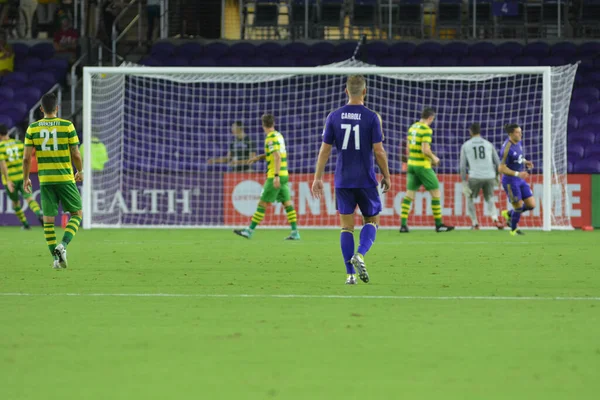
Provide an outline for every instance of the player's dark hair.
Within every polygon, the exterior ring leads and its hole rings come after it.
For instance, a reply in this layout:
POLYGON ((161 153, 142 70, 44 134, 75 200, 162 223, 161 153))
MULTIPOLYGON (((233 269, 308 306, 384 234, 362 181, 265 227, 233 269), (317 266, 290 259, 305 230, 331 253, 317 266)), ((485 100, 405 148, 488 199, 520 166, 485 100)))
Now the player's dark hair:
POLYGON ((263 114, 261 118, 263 127, 274 127, 275 123, 275 119, 273 115, 266 113, 268 114, 263 114))
POLYGON ((241 120, 240 122, 238 119, 238 121, 234 121, 233 125, 237 127, 238 128, 243 128, 243 124, 241 120))
POLYGON ((6 125, 2 124, 0 124, 0 136, 6 136, 8 133, 8 129, 6 125))
POLYGON ((477 135, 481 133, 481 127, 479 123, 472 123, 469 129, 472 134, 477 135))
POLYGON ((43 96, 41 100, 41 105, 44 112, 48 114, 54 113, 56 109, 58 102, 56 95, 52 93, 48 93, 43 96))
POLYGON ((427 119, 433 116, 435 116, 435 111, 431 108, 426 108, 422 111, 421 118, 422 119, 427 119))
POLYGON ((519 124, 511 123, 513 124, 506 124, 504 125, 504 129, 507 134, 511 134, 512 133, 518 128, 520 128, 519 124))

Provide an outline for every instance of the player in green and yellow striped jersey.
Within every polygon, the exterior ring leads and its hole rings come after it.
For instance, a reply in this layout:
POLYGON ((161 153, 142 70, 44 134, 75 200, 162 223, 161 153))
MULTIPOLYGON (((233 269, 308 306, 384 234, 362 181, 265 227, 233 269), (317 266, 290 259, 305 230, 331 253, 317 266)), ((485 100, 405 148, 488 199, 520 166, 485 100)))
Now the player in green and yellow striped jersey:
POLYGON ((437 165, 440 160, 431 150, 432 136, 432 130, 430 126, 433 122, 435 118, 435 114, 434 110, 430 108, 426 108, 422 113, 420 121, 416 122, 409 128, 408 133, 407 148, 408 152, 407 191, 401 206, 401 225, 400 232, 405 233, 409 232, 407 222, 411 204, 417 191, 423 186, 431 193, 431 205, 434 217, 437 232, 445 232, 453 230, 454 227, 444 225, 442 221, 441 200, 441 193, 439 187, 439 182, 435 173, 432 169, 432 165, 437 165))
POLYGON ((297 215, 291 200, 290 190, 288 184, 289 175, 287 167, 287 153, 284 139, 281 133, 275 130, 275 123, 274 116, 270 114, 264 114, 262 117, 262 126, 266 135, 265 142, 265 154, 253 158, 248 162, 251 163, 264 159, 267 161, 267 177, 257 209, 252 218, 250 226, 244 229, 233 231, 238 235, 247 238, 251 238, 257 225, 263 220, 268 205, 276 201, 280 202, 284 205, 288 221, 290 223, 292 232, 285 240, 299 240, 300 236, 297 227, 297 215))
POLYGON ((82 204, 80 194, 75 183, 83 181, 82 164, 82 158, 78 148, 79 142, 73 123, 57 117, 58 108, 56 95, 52 94, 47 94, 42 97, 42 110, 44 118, 31 124, 26 132, 25 147, 23 162, 23 176, 26 192, 31 192, 31 183, 29 177, 32 154, 35 146, 38 163, 38 176, 40 181, 42 206, 44 210, 44 232, 47 244, 54 259, 54 268, 67 268, 67 255, 66 248, 77 232, 82 220, 82 204), (54 222, 57 215, 59 203, 64 210, 72 215, 66 227, 61 243, 57 244, 54 222), (77 174, 73 174, 72 163, 76 166, 77 174))
POLYGON ((31 193, 24 193, 23 180, 22 158, 24 145, 21 141, 9 137, 7 126, 0 124, 0 169, 2 177, 2 182, 5 188, 8 198, 12 201, 12 206, 15 213, 23 225, 23 229, 30 229, 30 227, 20 201, 20 195, 27 202, 30 209, 34 212, 42 224, 42 213, 38 204, 33 197, 31 193))

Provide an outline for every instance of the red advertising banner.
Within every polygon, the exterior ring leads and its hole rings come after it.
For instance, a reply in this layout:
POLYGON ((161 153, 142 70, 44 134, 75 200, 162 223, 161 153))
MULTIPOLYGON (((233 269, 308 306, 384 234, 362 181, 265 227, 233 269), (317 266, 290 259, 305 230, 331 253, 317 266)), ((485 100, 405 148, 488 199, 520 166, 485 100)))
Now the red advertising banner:
MULTIPOLYGON (((292 174, 289 179, 293 202, 297 212, 299 225, 304 226, 339 226, 339 218, 336 211, 333 180, 333 175, 325 175, 325 195, 320 201, 311 196, 312 174, 292 174)), ((251 216, 255 212, 265 178, 263 174, 251 173, 227 173, 224 180, 224 225, 244 226, 248 224, 251 216)), ((553 186, 553 214, 558 221, 570 213, 572 226, 577 227, 591 224, 591 182, 590 175, 569 175, 567 187, 553 186)), ((459 175, 439 175, 442 194, 442 211, 445 223, 456 226, 470 226, 471 222, 466 213, 466 206, 459 175)), ((381 227, 398 227, 400 222, 400 206, 406 190, 406 174, 393 175, 392 189, 382 197, 383 209, 381 216, 381 227)), ((422 190, 415 197, 409 217, 409 226, 432 227, 434 223, 430 202, 430 194, 422 190)), ((529 182, 536 200, 537 208, 521 217, 521 226, 542 227, 542 192, 542 176, 533 176, 529 182)), ((287 226, 286 214, 281 204, 274 204, 268 208, 263 225, 272 226, 287 226)), ((480 226, 492 226, 490 217, 484 215, 484 204, 482 196, 475 202, 480 226)), ((505 194, 500 188, 495 191, 496 205, 499 211, 510 206, 505 194)), ((360 223, 359 216, 356 224, 360 223)))

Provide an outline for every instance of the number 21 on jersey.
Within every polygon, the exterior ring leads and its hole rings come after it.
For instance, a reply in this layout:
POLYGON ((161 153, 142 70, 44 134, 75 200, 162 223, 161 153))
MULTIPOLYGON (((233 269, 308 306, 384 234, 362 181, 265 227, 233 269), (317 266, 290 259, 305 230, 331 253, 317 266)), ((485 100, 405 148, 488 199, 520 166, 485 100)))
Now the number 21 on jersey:
POLYGON ((44 151, 48 151, 52 150, 57 151, 58 149, 57 135, 57 131, 58 130, 54 129, 50 131, 46 129, 42 129, 40 132, 40 135, 43 140, 41 148, 44 151), (48 145, 47 147, 48 142, 52 137, 53 140, 53 144, 51 149, 48 145))
POLYGON ((343 143, 342 144, 342 150, 347 150, 351 133, 353 130, 354 134, 355 150, 360 150, 360 126, 355 124, 354 128, 351 124, 341 124, 341 128, 345 130, 343 143))

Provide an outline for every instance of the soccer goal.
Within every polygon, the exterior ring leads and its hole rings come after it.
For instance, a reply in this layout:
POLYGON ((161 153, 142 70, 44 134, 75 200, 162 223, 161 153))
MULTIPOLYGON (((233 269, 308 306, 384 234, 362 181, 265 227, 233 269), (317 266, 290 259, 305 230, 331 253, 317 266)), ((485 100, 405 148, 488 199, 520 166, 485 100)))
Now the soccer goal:
MULTIPOLYGON (((101 142, 106 148, 109 159, 103 170, 92 170, 91 146, 85 145, 84 221, 86 228, 107 227, 245 227, 256 208, 265 176, 265 163, 244 167, 235 159, 236 147, 242 141, 232 136, 232 124, 239 121, 256 155, 264 152, 264 136, 259 118, 266 112, 274 114, 277 128, 285 137, 293 200, 301 227, 337 227, 339 222, 336 214, 332 174, 335 163, 335 153, 327 168, 325 197, 320 200, 313 199, 310 191, 323 125, 328 113, 345 103, 345 81, 348 75, 361 74, 367 78, 367 106, 381 114, 394 187, 383 198, 382 227, 399 227, 400 207, 407 183, 401 158, 405 153, 406 131, 425 107, 433 107, 438 116, 433 125, 433 150, 442 161, 436 170, 441 184, 444 222, 458 226, 469 226, 459 173, 459 149, 469 137, 468 126, 476 121, 482 125, 482 135, 494 144, 498 151, 506 136, 502 127, 507 123, 519 123, 523 130, 523 145, 526 157, 535 163, 530 182, 538 207, 521 219, 521 226, 546 230, 571 227, 571 190, 567 170, 567 118, 576 65, 556 67, 449 67, 413 68, 375 67, 354 60, 326 66, 310 68, 185 68, 128 66, 118 67, 85 67, 84 72, 84 143, 101 142)), ((409 218, 410 227, 434 227, 428 192, 420 192, 414 200, 409 218)), ((285 209, 276 203, 268 209, 262 226, 286 226, 285 209)), ((508 199, 499 188, 496 192, 498 209, 508 208, 508 199)), ((492 224, 479 201, 477 207, 481 226, 492 224)))

